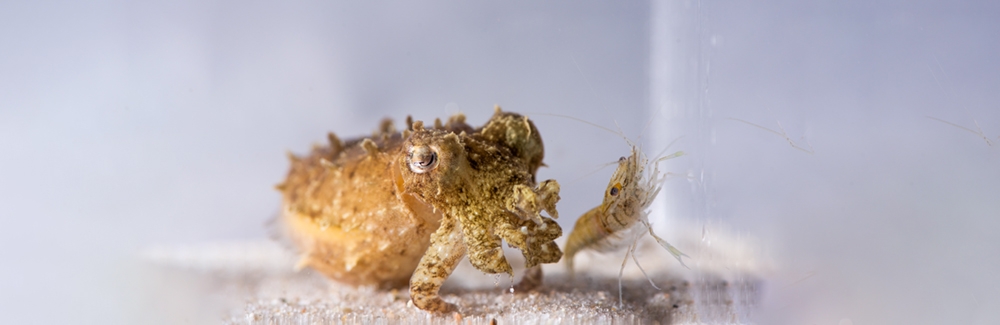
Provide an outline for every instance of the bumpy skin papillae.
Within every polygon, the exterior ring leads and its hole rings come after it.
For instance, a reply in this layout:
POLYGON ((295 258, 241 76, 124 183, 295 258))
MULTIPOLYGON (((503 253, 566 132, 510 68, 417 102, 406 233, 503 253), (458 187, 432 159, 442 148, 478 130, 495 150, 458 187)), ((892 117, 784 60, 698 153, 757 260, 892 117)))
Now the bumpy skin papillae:
POLYGON ((537 128, 527 117, 514 113, 502 112, 497 108, 494 115, 486 125, 475 132, 474 136, 485 141, 499 144, 510 149, 512 154, 527 163, 528 171, 533 179, 539 167, 543 165, 544 151, 543 143, 537 128))
POLYGON ((290 238, 302 252, 301 266, 309 266, 334 279, 348 284, 387 287, 405 286, 409 277, 429 244, 429 235, 437 229, 441 218, 429 205, 423 204, 398 191, 388 171, 402 151, 402 137, 396 135, 341 143, 334 135, 330 146, 316 147, 308 157, 292 159, 291 169, 285 182, 278 186, 283 193, 283 207, 282 220, 290 238))
MULTIPOLYGON (((455 217, 461 227, 462 242, 445 242, 454 238, 453 233, 448 236, 435 234, 431 245, 411 281, 411 296, 418 307, 438 311, 448 311, 454 308, 448 304, 443 305, 435 298, 440 287, 439 279, 448 275, 455 265, 442 266, 438 261, 448 259, 438 255, 436 247, 465 245, 469 259, 473 266, 486 273, 513 273, 503 253, 500 239, 507 240, 509 245, 521 249, 529 269, 540 263, 555 263, 563 255, 553 240, 561 235, 561 229, 552 219, 539 215, 542 209, 555 216, 554 200, 558 200, 558 183, 550 180, 537 187, 531 188, 533 175, 528 172, 529 160, 522 159, 503 143, 492 142, 485 137, 444 134, 440 131, 416 129, 403 146, 409 148, 428 147, 438 153, 438 167, 425 173, 412 173, 405 164, 399 164, 405 191, 440 210, 446 219, 455 217), (526 188, 530 189, 527 193, 513 194, 526 188), (424 306, 419 305, 425 300, 429 302, 424 306), (424 273, 425 268, 434 270, 424 273)), ((510 115, 497 113, 484 129, 489 129, 493 123, 504 123, 510 115)))
POLYGON ((463 115, 452 116, 446 124, 435 122, 435 128, 427 129, 419 121, 401 133, 385 122, 372 138, 343 142, 331 134, 329 146, 316 148, 305 158, 294 157, 289 177, 278 187, 284 194, 283 220, 291 237, 303 251, 303 263, 338 281, 359 285, 402 286, 410 279, 411 296, 415 305, 426 310, 444 312, 456 310, 438 297, 439 287, 466 253, 475 268, 488 273, 513 273, 500 248, 501 238, 522 251, 529 267, 558 261, 562 254, 553 240, 561 235, 561 228, 552 220, 539 214, 542 210, 555 217, 559 184, 550 180, 535 186, 534 173, 541 164, 543 152, 541 139, 533 124, 526 117, 498 110, 484 127, 476 130, 465 124, 463 115))

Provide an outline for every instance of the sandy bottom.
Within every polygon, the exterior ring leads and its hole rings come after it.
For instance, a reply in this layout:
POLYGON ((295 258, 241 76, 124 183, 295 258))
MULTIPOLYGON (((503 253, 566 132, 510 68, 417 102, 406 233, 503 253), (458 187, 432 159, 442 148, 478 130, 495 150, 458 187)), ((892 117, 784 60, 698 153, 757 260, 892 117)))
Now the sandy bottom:
POLYGON ((446 324, 484 324, 495 321, 500 324, 544 323, 549 324, 608 324, 742 323, 755 303, 757 287, 756 281, 733 283, 720 279, 696 283, 666 274, 650 275, 660 289, 655 288, 644 278, 623 279, 620 301, 617 278, 579 276, 571 281, 564 273, 547 276, 544 288, 527 292, 510 292, 510 282, 505 276, 495 281, 496 285, 489 288, 466 288, 453 285, 442 289, 442 298, 459 306, 462 315, 432 315, 411 306, 406 289, 388 291, 369 288, 355 288, 332 283, 310 272, 291 277, 262 279, 244 309, 235 311, 227 321, 232 324, 314 324, 344 323, 385 324, 424 322, 446 324))
MULTIPOLYGON (((674 324, 719 323, 731 324, 750 323, 753 310, 758 304, 762 283, 759 277, 744 272, 728 273, 683 268, 665 252, 657 252, 655 245, 642 245, 638 256, 655 256, 641 260, 650 280, 630 261, 624 272, 620 301, 618 273, 625 252, 579 255, 576 276, 571 278, 562 265, 545 265, 545 285, 537 290, 526 292, 510 292, 514 281, 506 276, 483 275, 465 260, 446 283, 441 293, 444 299, 459 306, 461 314, 434 315, 412 307, 406 288, 391 290, 346 286, 329 280, 310 270, 290 271, 294 258, 274 243, 255 242, 181 248, 162 248, 146 253, 149 310, 157 310, 161 322, 252 324, 387 324, 410 323, 459 324, 488 324, 494 321, 499 324, 674 324)), ((512 251, 507 256, 520 255, 512 251)))

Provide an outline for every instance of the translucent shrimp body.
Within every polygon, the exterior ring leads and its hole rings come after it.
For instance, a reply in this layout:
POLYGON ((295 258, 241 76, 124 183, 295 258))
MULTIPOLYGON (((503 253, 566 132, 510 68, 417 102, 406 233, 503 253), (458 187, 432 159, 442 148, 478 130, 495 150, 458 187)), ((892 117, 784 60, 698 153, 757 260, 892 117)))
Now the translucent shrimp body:
POLYGON ((577 221, 567 240, 564 257, 565 262, 572 275, 574 267, 574 258, 576 253, 588 249, 599 251, 607 251, 631 243, 628 239, 636 239, 646 231, 662 246, 666 249, 684 266, 681 256, 687 256, 652 232, 648 222, 648 209, 660 191, 664 176, 660 173, 658 165, 661 161, 683 155, 682 151, 650 161, 636 146, 632 145, 631 156, 619 158, 617 167, 604 193, 602 204, 583 214, 577 221))

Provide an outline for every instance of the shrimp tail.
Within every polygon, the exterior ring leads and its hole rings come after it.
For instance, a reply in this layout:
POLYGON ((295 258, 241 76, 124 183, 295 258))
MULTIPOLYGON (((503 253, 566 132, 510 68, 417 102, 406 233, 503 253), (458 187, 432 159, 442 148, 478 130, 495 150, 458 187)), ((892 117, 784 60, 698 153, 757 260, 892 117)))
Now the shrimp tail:
POLYGON ((564 259, 570 274, 573 274, 574 266, 573 261, 575 254, 582 250, 586 249, 606 238, 610 234, 601 223, 603 214, 599 206, 590 210, 581 216, 577 221, 572 231, 568 237, 564 251, 564 259))

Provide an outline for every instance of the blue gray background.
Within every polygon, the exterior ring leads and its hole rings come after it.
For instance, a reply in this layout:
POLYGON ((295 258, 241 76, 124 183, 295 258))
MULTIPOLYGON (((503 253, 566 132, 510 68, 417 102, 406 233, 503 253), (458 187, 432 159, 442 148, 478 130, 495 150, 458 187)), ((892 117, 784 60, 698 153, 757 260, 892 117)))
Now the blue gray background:
POLYGON ((754 317, 764 324, 988 324, 1000 320, 1000 298, 995 293, 1000 284, 1000 125, 1000 24, 996 23, 1000 7, 992 2, 864 1, 805 3, 792 1, 704 2, 654 2, 652 114, 668 120, 659 138, 662 144, 682 134, 682 148, 692 154, 671 167, 694 172, 690 183, 670 182, 669 211, 709 224, 724 222, 742 235, 763 239, 762 256, 774 257, 778 268, 764 285, 763 306, 754 317), (797 146, 812 146, 813 155, 794 148, 783 137, 733 119, 740 119, 779 131, 778 121, 797 146), (980 135, 928 117, 944 120, 977 131, 976 122, 992 146, 980 135))
POLYGON ((286 172, 285 150, 302 153, 332 130, 345 137, 370 133, 382 117, 432 119, 464 111, 473 125, 486 121, 494 104, 533 116, 546 141, 548 166, 538 176, 562 182, 561 221, 565 228, 598 201, 611 169, 588 174, 629 151, 621 137, 574 120, 545 114, 567 115, 613 128, 616 122, 632 139, 642 136, 653 152, 680 135, 676 148, 689 154, 664 166, 692 178, 669 181, 665 202, 671 218, 727 224, 743 234, 764 239, 763 254, 776 260, 778 271, 768 274, 758 318, 762 323, 988 323, 1000 317, 1000 277, 1000 60, 1000 6, 989 1, 708 2, 634 2, 614 5, 602 2, 408 3, 179 1, 141 2, 0 2, 0 258, 0 304, 5 323, 143 323, 142 277, 133 264, 144 247, 265 238, 264 223, 278 212, 278 195, 272 188, 286 172), (795 149, 777 135, 729 118, 741 119, 777 130, 779 120, 792 140, 811 143, 813 155, 795 149), (973 128, 976 120, 993 147, 977 135, 926 116, 973 128))

